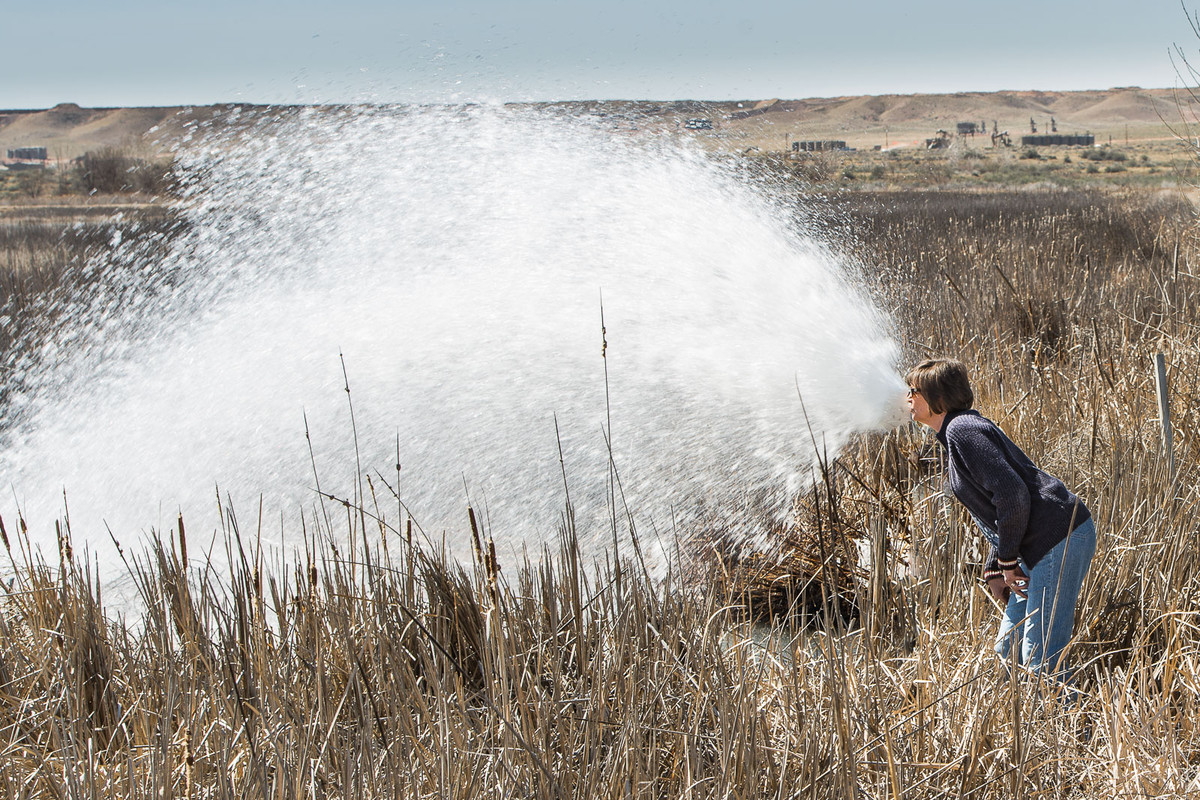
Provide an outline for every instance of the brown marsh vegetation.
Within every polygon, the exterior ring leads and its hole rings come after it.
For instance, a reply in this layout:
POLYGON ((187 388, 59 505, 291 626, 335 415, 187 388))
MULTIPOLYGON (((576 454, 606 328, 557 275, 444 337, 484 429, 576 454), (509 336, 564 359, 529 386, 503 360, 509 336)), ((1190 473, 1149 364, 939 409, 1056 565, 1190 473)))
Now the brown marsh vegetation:
POLYGON ((863 439, 829 466, 812 493, 799 501, 782 560, 734 553, 716 538, 707 578, 695 566, 652 581, 637 562, 582 564, 568 517, 559 553, 500 569, 471 517, 478 545, 474 564, 450 564, 415 531, 381 479, 307 531, 295 562, 272 564, 229 508, 225 516, 231 575, 220 576, 180 524, 147 553, 128 556, 144 607, 130 617, 107 615, 96 578, 61 522, 61 563, 48 564, 22 550, 24 521, 5 520, 12 571, 0 602, 0 797, 237 797, 850 798, 1188 797, 1200 795, 1200 652, 1196 451, 1199 275, 1192 208, 1171 196, 1145 193, 1010 191, 836 195, 825 199, 822 223, 892 307, 908 354, 955 353, 973 367, 981 406, 1046 468, 1080 491, 1094 512, 1102 542, 1084 593, 1075 656, 1080 678, 1077 702, 999 667, 989 649, 998 614, 977 581, 975 537, 962 513, 940 495, 928 437, 909 429, 863 439), (1169 365, 1176 473, 1171 475, 1162 447, 1151 360, 1158 351, 1169 365), (813 600, 841 611, 801 633, 813 600))
POLYGON ((816 186, 832 189, 867 189, 883 191, 918 187, 948 189, 980 189, 1021 186, 1071 188, 1174 188, 1195 183, 1196 165, 1185 144, 1173 138, 1120 141, 1092 147, 1060 146, 1045 147, 993 146, 960 137, 949 149, 929 150, 913 146, 878 151, 869 149, 808 153, 761 152, 752 157, 787 170, 816 186))
MULTIPOLYGON (((102 279, 91 260, 94 255, 122 241, 127 245, 142 240, 166 241, 179 226, 179 220, 166 206, 155 204, 132 206, 103 204, 87 205, 66 204, 59 206, 34 205, 12 209, 0 215, 0 337, 0 353, 6 353, 17 339, 24 339, 27 347, 36 345, 38 335, 48 335, 62 310, 54 302, 67 292, 86 291, 87 285, 102 279)), ((109 262, 106 268, 115 269, 120 265, 109 262)))

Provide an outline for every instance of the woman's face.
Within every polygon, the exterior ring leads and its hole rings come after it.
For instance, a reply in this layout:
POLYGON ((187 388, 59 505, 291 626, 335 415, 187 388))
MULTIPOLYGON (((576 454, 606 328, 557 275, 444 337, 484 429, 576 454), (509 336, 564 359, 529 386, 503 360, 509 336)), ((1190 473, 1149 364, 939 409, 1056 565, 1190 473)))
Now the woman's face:
POLYGON ((911 417, 914 421, 934 428, 934 419, 939 416, 932 413, 926 400, 919 390, 910 386, 907 400, 911 417))

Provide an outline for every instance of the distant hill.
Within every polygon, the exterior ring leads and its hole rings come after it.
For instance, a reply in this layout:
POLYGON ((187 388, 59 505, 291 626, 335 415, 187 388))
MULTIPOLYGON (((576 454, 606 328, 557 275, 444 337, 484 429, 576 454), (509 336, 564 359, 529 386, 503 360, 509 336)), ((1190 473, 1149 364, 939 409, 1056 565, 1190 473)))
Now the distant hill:
POLYGON ((950 120, 1003 119, 1055 116, 1058 121, 1067 125, 1095 122, 1107 124, 1122 123, 1158 123, 1162 117, 1171 118, 1178 114, 1173 90, 1150 90, 1131 87, 1096 91, 1050 92, 1040 91, 1014 91, 918 95, 889 95, 811 99, 780 102, 772 111, 791 115, 799 121, 813 121, 817 118, 838 120, 843 123, 887 123, 901 126, 950 120))
POLYGON ((1105 90, 1083 91, 1028 91, 964 92, 949 94, 862 96, 782 100, 754 117, 725 123, 726 135, 753 143, 755 139, 778 137, 780 132, 790 132, 797 139, 839 139, 857 148, 886 142, 891 145, 917 144, 941 129, 953 131, 957 121, 982 123, 990 133, 995 126, 1015 136, 1031 132, 1031 120, 1041 134, 1050 132, 1052 124, 1060 132, 1096 133, 1098 143, 1105 137, 1139 139, 1171 138, 1173 129, 1182 129, 1181 104, 1186 118, 1194 118, 1189 110, 1190 96, 1186 91, 1124 87, 1105 90))
MULTIPOLYGON (((800 139, 839 139, 857 147, 886 143, 890 146, 914 144, 940 129, 951 129, 958 120, 983 123, 990 132, 995 124, 1014 135, 1029 132, 1031 117, 1041 132, 1049 132, 1052 119, 1060 132, 1093 132, 1100 141, 1103 136, 1148 139, 1172 136, 1169 126, 1182 127, 1180 105, 1191 100, 1186 91, 1120 87, 1093 91, 1014 91, 730 101, 601 101, 542 104, 563 112, 597 114, 632 120, 631 127, 655 129, 680 128, 686 120, 701 117, 712 121, 713 128, 694 131, 693 135, 711 137, 713 146, 734 148, 778 141, 781 133, 800 139)), ((107 146, 142 149, 146 154, 169 149, 189 121, 206 119, 231 106, 86 109, 66 102, 47 110, 0 110, 0 157, 8 147, 45 146, 52 158, 71 158, 107 146)))
POLYGON ((31 146, 45 146, 51 159, 68 159, 106 147, 127 148, 148 155, 168 150, 186 122, 211 116, 213 111, 226 106, 212 106, 196 108, 174 107, 85 108, 72 103, 64 103, 47 110, 0 110, 0 158, 8 148, 31 146))

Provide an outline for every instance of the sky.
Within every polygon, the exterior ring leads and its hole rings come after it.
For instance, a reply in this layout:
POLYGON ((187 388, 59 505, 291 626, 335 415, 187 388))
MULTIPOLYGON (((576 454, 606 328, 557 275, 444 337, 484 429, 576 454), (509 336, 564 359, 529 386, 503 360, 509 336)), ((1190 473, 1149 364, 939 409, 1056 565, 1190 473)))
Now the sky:
POLYGON ((29 14, 8 14, 0 38, 0 108, 45 108, 67 101, 87 107, 216 103, 435 102, 595 99, 721 100, 1024 89, 1063 90, 1135 85, 1150 88, 1182 85, 1171 52, 1177 47, 1200 67, 1200 43, 1179 0, 1043 0, 862 2, 855 0, 609 0, 600 3, 571 0, 325 0, 209 0, 203 3, 168 0, 63 0, 23 7, 29 14))

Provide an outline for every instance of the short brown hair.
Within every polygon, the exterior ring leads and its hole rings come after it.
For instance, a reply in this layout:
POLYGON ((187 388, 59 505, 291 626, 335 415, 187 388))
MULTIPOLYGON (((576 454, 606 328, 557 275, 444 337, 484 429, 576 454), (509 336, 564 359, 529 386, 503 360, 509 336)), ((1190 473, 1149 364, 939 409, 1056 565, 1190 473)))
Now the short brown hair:
POLYGON ((911 368, 906 375, 906 380, 909 386, 917 390, 924 398, 932 413, 937 414, 967 410, 973 406, 974 398, 966 368, 962 363, 956 360, 939 358, 926 360, 911 368))

